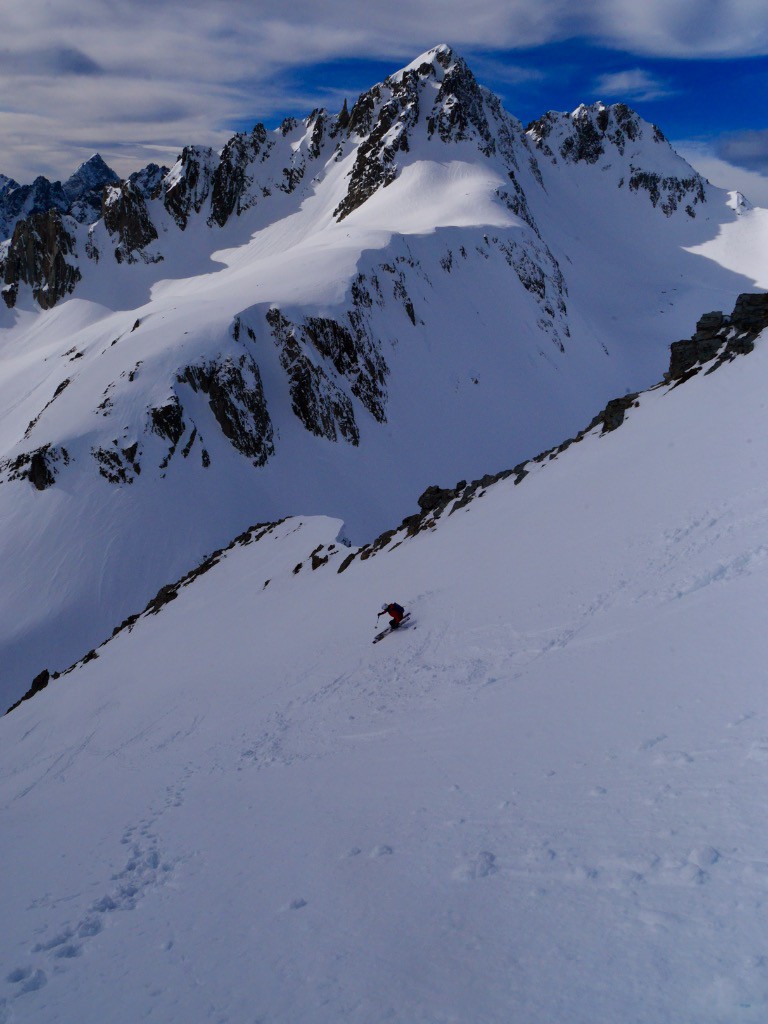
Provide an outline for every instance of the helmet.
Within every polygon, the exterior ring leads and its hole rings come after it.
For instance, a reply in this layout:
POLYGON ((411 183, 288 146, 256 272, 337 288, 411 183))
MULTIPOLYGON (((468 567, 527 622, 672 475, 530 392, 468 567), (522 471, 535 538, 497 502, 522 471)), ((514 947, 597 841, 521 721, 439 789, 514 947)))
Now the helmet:
POLYGON ((389 603, 388 602, 384 602, 382 605, 382 611, 387 611, 389 607, 389 603))

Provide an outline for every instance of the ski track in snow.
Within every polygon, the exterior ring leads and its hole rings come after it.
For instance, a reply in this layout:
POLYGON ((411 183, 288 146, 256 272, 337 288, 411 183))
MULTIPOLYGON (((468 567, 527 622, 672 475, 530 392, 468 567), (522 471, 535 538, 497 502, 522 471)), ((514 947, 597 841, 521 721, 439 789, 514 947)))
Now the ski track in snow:
MULTIPOLYGON (((127 851, 123 866, 106 880, 99 896, 84 902, 84 893, 75 893, 63 898, 55 898, 47 893, 33 900, 27 910, 45 910, 63 903, 80 905, 81 912, 51 932, 41 928, 42 937, 29 948, 27 957, 5 975, 7 996, 4 1001, 0 998, 0 1021, 4 1005, 7 1015, 11 1001, 41 989, 50 982, 57 983, 66 971, 69 963, 87 954, 89 943, 113 927, 118 927, 119 914, 135 910, 140 902, 172 879, 178 860, 163 858, 156 827, 162 816, 169 808, 182 806, 184 794, 184 781, 176 786, 168 787, 163 807, 137 823, 124 828, 119 842, 127 851)), ((6 1015, 9 1022, 16 1018, 6 1015)))
POLYGON ((122 1024, 153 1015, 167 1024, 258 1019, 271 1024, 464 1021, 590 1024, 631 1019, 641 1024, 762 1024, 768 1003, 765 913, 768 897, 764 794, 768 747, 764 686, 768 491, 741 448, 710 465, 713 444, 749 404, 735 383, 765 380, 762 350, 667 399, 654 398, 613 438, 590 440, 517 488, 508 481, 428 533, 337 574, 332 567, 292 572, 319 543, 338 533, 338 522, 306 520, 231 554, 166 607, 102 649, 99 657, 8 716, 0 759, 0 788, 14 886, 5 893, 13 926, 2 938, 0 1020, 13 1024, 108 1018, 122 1024), (375 610, 389 594, 402 599, 414 616, 414 626, 371 646, 375 610), (665 443, 679 437, 679 455, 665 443))

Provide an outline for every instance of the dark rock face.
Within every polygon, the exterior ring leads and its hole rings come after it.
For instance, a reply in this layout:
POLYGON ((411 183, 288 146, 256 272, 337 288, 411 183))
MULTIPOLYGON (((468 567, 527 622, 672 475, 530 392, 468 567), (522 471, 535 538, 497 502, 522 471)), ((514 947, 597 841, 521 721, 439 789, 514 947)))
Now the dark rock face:
POLYGON ((351 401, 320 366, 314 365, 307 356, 296 329, 276 308, 265 314, 278 350, 280 362, 288 377, 293 412, 311 433, 335 441, 340 437, 353 445, 359 444, 359 432, 351 401))
POLYGON ((237 363, 228 357, 221 363, 211 362, 186 367, 178 378, 179 382, 189 384, 195 392, 201 391, 207 395, 210 407, 223 433, 237 450, 252 460, 255 466, 263 466, 274 453, 273 429, 264 396, 261 378, 258 367, 250 356, 242 355, 237 363))
POLYGON ((55 481, 55 477, 48 465, 44 450, 40 450, 33 453, 30 461, 29 474, 29 478, 35 488, 41 491, 52 485, 55 481))
POLYGON ((611 432, 619 427, 623 424, 627 410, 631 408, 635 403, 638 397, 638 393, 633 393, 612 400, 608 403, 602 413, 599 415, 598 422, 602 422, 603 428, 603 433, 611 432))
POLYGON ((18 185, 11 181, 0 194, 0 238, 10 237, 18 220, 46 213, 53 208, 63 214, 69 213, 70 202, 60 182, 52 182, 40 175, 31 185, 18 185))
POLYGON ((733 312, 727 317, 720 310, 704 314, 698 321, 696 331, 691 338, 671 344, 670 365, 664 380, 680 383, 699 372, 703 364, 715 361, 706 372, 711 372, 737 355, 751 352, 758 335, 768 327, 768 293, 743 293, 737 298, 733 312))
POLYGON ((255 126, 250 135, 242 134, 235 135, 226 145, 222 153, 221 158, 213 173, 211 211, 210 221, 223 227, 234 211, 238 215, 250 206, 253 202, 242 204, 244 190, 253 183, 247 172, 248 165, 258 158, 264 147, 271 148, 267 143, 267 133, 264 125, 259 123, 255 126))
POLYGON ((50 210, 43 214, 37 214, 16 224, 5 264, 3 295, 7 304, 14 306, 20 283, 30 284, 35 299, 43 309, 50 309, 62 297, 72 292, 81 275, 74 261, 76 256, 74 235, 69 233, 67 226, 57 210, 50 210))
POLYGON ((381 96, 379 87, 359 98, 350 115, 349 132, 367 136, 360 144, 352 171, 347 194, 334 212, 339 222, 364 203, 380 188, 389 185, 397 176, 395 157, 399 150, 408 151, 408 131, 417 123, 419 112, 418 72, 409 71, 404 74, 399 83, 388 79, 385 85, 391 88, 391 96, 376 113, 376 102, 381 96))
POLYGON ((696 204, 706 202, 706 197, 703 179, 697 175, 681 178, 660 175, 656 173, 643 171, 634 171, 629 180, 629 188, 633 191, 646 190, 655 208, 658 204, 666 216, 670 216, 687 199, 685 208, 690 217, 696 216, 693 208, 696 204))
MULTIPOLYGON (((446 48, 439 48, 434 54, 434 62, 427 62, 385 80, 383 84, 360 96, 349 114, 346 129, 348 136, 358 135, 362 138, 351 174, 347 195, 334 212, 339 222, 364 203, 380 188, 386 187, 398 176, 397 155, 409 152, 409 135, 417 125, 427 93, 424 87, 429 80, 440 80, 440 86, 427 114, 427 138, 437 137, 445 143, 474 140, 483 154, 489 156, 497 150, 497 143, 486 112, 493 112, 504 135, 504 155, 516 165, 508 119, 497 100, 479 86, 465 62, 446 48)), ((338 119, 332 131, 339 132, 340 123, 338 119)))
POLYGON ((162 193, 162 181, 169 171, 167 167, 158 165, 154 163, 150 163, 140 170, 129 175, 127 181, 139 191, 146 200, 155 198, 162 193))
POLYGON ((355 318, 353 314, 348 314, 351 322, 350 328, 329 318, 307 317, 303 327, 304 336, 325 358, 329 359, 339 374, 350 382, 352 392, 380 423, 385 421, 385 405, 386 395, 385 380, 388 370, 383 357, 367 335, 359 318, 355 318))
POLYGON ((31 686, 19 700, 6 710, 7 715, 21 705, 21 703, 31 698, 46 688, 50 680, 57 677, 56 672, 52 677, 48 669, 43 669, 33 680, 31 686))
POLYGON ((214 168, 216 164, 216 155, 210 147, 189 146, 184 148, 180 157, 181 165, 180 172, 174 182, 165 181, 166 189, 163 199, 165 207, 174 219, 181 230, 185 229, 191 214, 200 212, 210 193, 214 168))
MULTIPOLYGON (((0 173, 0 203, 10 191, 20 187, 18 182, 0 173)), ((346 108, 346 100, 345 102, 345 110, 346 108)))
POLYGON ((308 151, 310 158, 314 159, 318 159, 321 153, 323 143, 326 129, 327 117, 325 111, 321 109, 317 109, 311 114, 308 122, 308 126, 313 127, 313 130, 308 151))
MULTIPOLYGON (((144 433, 161 438, 168 444, 157 466, 165 471, 178 452, 186 460, 195 448, 205 469, 212 463, 200 431, 189 413, 191 395, 186 389, 205 394, 219 428, 235 449, 258 466, 263 466, 274 453, 274 431, 268 411, 258 366, 247 351, 237 356, 228 356, 188 365, 177 372, 168 398, 160 405, 148 408, 144 433)), ((95 446, 90 450, 101 475, 112 484, 131 484, 142 471, 142 465, 152 448, 140 439, 122 445, 115 439, 111 444, 95 446)), ((253 341, 256 334, 237 317, 232 328, 232 338, 238 343, 243 328, 253 341)), ((112 384, 107 386, 104 399, 97 409, 103 416, 110 415, 112 384)), ((127 378, 132 381, 139 369, 140 362, 127 378)))
MULTIPOLYGON (((555 162, 558 157, 567 163, 596 164, 602 160, 610 161, 612 154, 624 156, 629 144, 648 138, 652 143, 667 146, 667 140, 657 127, 645 124, 639 116, 624 104, 615 104, 607 107, 598 103, 588 106, 582 105, 572 114, 549 112, 529 125, 527 131, 538 150, 555 162)), ((706 201, 704 178, 694 172, 684 177, 667 176, 630 164, 627 184, 632 191, 646 191, 654 207, 658 206, 669 217, 682 205, 689 216, 695 217, 695 207, 706 201)), ((618 187, 625 185, 622 177, 618 187)))
POLYGON ((186 430, 186 425, 183 418, 183 411, 176 395, 172 395, 166 404, 160 407, 150 408, 151 429, 155 434, 168 440, 174 449, 186 430))
MULTIPOLYGON (((624 104, 620 103, 606 107, 599 103, 589 106, 582 105, 572 115, 550 111, 541 118, 529 124, 527 130, 537 148, 551 158, 555 156, 550 144, 557 146, 559 155, 564 161, 574 163, 578 162, 595 163, 612 147, 623 156, 628 142, 635 142, 642 134, 641 118, 624 104)), ((655 129, 654 140, 659 143, 667 140, 655 129)))
POLYGON ((70 457, 66 448, 46 445, 28 452, 23 452, 13 458, 0 461, 0 483, 8 481, 29 480, 38 491, 44 490, 54 484, 60 465, 69 465, 70 457))
POLYGON ((110 234, 117 236, 118 243, 115 249, 115 257, 118 262, 136 263, 140 258, 148 262, 156 262, 162 259, 161 255, 150 259, 143 251, 147 245, 158 238, 157 232, 149 216, 144 196, 139 188, 127 180, 119 189, 111 189, 105 197, 104 206, 104 224, 110 234))
POLYGON ((334 375, 347 382, 352 393, 378 422, 386 422, 386 378, 389 371, 385 360, 368 327, 368 312, 375 301, 382 301, 376 274, 370 282, 365 275, 359 273, 351 288, 351 306, 346 313, 346 322, 326 317, 308 317, 298 324, 292 323, 277 310, 272 310, 267 316, 274 340, 280 350, 280 360, 290 379, 293 409, 309 430, 332 439, 336 439, 336 425, 344 438, 357 444, 358 431, 350 401, 333 380, 334 375), (307 354, 313 351, 327 361, 327 371, 307 354))
POLYGON ((126 451, 120 451, 116 444, 111 448, 107 448, 95 446, 91 450, 91 454, 98 466, 100 475, 113 484, 132 483, 135 477, 140 471, 140 467, 129 458, 126 451))
MULTIPOLYGON (((421 118, 426 120, 427 138, 447 144, 472 141, 484 156, 499 154, 508 166, 509 185, 497 191, 499 199, 538 234, 538 230, 517 175, 523 162, 539 183, 543 184, 539 167, 519 122, 504 111, 497 97, 479 85, 465 62, 445 46, 431 52, 434 59, 390 78, 360 97, 348 116, 346 131, 349 138, 357 133, 361 138, 346 197, 334 212, 339 221, 363 204, 380 188, 387 187, 397 176, 401 155, 410 152, 410 139, 421 118)), ((338 117, 330 135, 339 133, 341 121, 338 117)))
POLYGON ((417 500, 422 513, 430 512, 445 506, 451 499, 457 496, 457 490, 445 489, 435 485, 430 485, 417 500))
POLYGON ((89 223, 97 219, 100 214, 103 191, 106 185, 119 183, 119 178, 97 153, 78 168, 63 184, 58 181, 52 182, 40 175, 31 185, 21 185, 0 175, 0 239, 10 236, 17 222, 22 219, 28 219, 37 214, 44 214, 53 209, 70 216, 80 223, 89 223))
POLYGON ((447 69, 437 95, 433 112, 428 119, 428 131, 430 136, 437 134, 443 142, 456 142, 474 138, 478 141, 479 150, 488 157, 496 150, 494 138, 485 112, 484 99, 486 95, 463 59, 454 57, 449 51, 442 51, 436 59, 447 69))
POLYGON ((96 154, 78 168, 76 172, 63 184, 62 188, 70 204, 68 213, 81 223, 90 223, 97 219, 101 213, 102 197, 106 186, 119 184, 120 180, 118 176, 104 161, 99 154, 96 154))

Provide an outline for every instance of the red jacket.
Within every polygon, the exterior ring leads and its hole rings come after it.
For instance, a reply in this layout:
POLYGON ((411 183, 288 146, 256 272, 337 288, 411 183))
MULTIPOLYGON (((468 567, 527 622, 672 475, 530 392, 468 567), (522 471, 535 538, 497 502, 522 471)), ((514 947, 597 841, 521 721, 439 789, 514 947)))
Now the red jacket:
POLYGON ((387 606, 386 612, 398 623, 403 620, 404 610, 399 604, 392 603, 387 606))

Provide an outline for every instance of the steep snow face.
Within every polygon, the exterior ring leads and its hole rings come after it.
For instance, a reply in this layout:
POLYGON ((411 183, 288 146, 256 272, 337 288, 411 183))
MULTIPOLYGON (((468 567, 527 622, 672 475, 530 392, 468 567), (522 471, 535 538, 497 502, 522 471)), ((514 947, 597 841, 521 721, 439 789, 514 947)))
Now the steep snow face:
POLYGON ((299 517, 256 531, 166 605, 122 632, 91 660, 0 721, 0 804, 6 884, 2 896, 0 1007, 19 1024, 98 1019, 130 1024, 151 1014, 169 1024, 258 1018, 273 1021, 510 1021, 761 1022, 766 1016, 764 802, 766 743, 764 615, 768 542, 768 449, 763 408, 768 380, 768 339, 763 335, 753 353, 683 384, 642 395, 619 429, 600 437, 599 428, 516 484, 506 479, 426 530, 340 572, 339 521, 299 517), (412 625, 372 647, 377 610, 384 599, 401 601, 412 613, 412 625))
POLYGON ((768 263, 765 258, 768 247, 768 211, 737 201, 733 205, 739 215, 739 222, 723 223, 717 236, 690 247, 689 251, 695 255, 701 256, 745 277, 752 277, 756 286, 762 289, 768 288, 768 263))
MULTIPOLYGON (((0 303, 0 552, 7 570, 0 594, 0 639, 9 704, 42 668, 59 669, 92 646, 168 581, 253 522, 297 513, 328 514, 344 520, 349 538, 363 541, 399 521, 430 482, 451 485, 518 462, 574 433, 611 397, 659 379, 671 340, 688 335, 701 311, 732 308, 735 295, 753 282, 690 251, 716 237, 724 224, 747 224, 714 189, 691 217, 680 207, 669 215, 644 192, 620 186, 607 166, 550 159, 447 47, 438 47, 334 115, 317 110, 306 119, 235 136, 220 154, 189 146, 168 174, 157 168, 106 189, 103 218, 89 225, 52 214, 26 221, 0 250, 5 302, 0 303)), ((633 114, 636 137, 621 158, 667 175, 671 152, 633 114)), ((620 116, 613 110, 606 131, 616 141, 620 116)))

